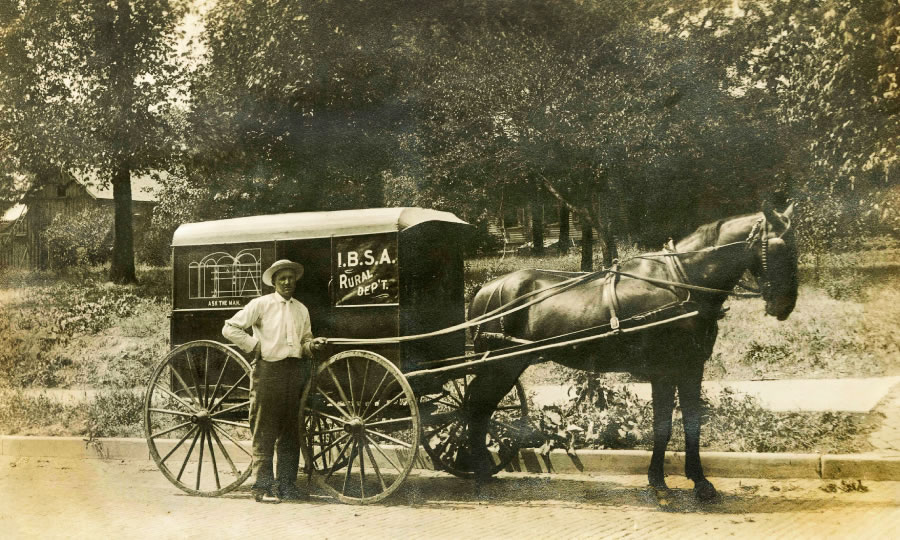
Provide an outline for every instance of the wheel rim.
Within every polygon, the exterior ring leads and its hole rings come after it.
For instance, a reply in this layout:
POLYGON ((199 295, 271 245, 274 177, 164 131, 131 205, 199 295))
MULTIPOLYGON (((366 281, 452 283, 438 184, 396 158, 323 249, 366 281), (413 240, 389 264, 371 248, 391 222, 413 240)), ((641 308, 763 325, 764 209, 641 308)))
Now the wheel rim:
POLYGON ((151 456, 163 474, 174 484, 187 493, 203 496, 216 496, 229 492, 243 483, 251 473, 249 406, 250 366, 239 353, 227 345, 205 340, 190 342, 173 349, 154 370, 144 398, 144 430, 151 456))
MULTIPOLYGON (((462 478, 471 479, 475 477, 469 449, 468 432, 468 422, 461 407, 465 402, 469 384, 475 375, 467 375, 461 378, 448 381, 444 386, 444 392, 438 396, 423 397, 421 406, 430 408, 431 412, 423 417, 424 429, 423 446, 436 467, 462 478)), ((507 467, 511 461, 517 457, 523 432, 527 430, 528 407, 523 385, 518 380, 511 390, 501 401, 491 416, 486 437, 486 444, 492 455, 494 463, 489 474, 494 475, 507 467)))
POLYGON ((363 504, 380 501, 394 492, 408 475, 414 463, 420 439, 418 409, 414 393, 402 373, 384 357, 367 351, 344 351, 330 358, 318 367, 316 374, 304 392, 301 409, 301 426, 304 442, 304 460, 308 471, 321 489, 344 503, 363 504))

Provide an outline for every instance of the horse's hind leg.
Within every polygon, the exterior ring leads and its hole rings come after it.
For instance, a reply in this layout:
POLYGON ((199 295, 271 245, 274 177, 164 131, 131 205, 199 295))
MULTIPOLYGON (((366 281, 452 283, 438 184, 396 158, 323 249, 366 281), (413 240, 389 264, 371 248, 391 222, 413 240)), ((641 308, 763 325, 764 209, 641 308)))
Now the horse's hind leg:
MULTIPOLYGON (((651 380, 653 415, 653 436, 654 440, 653 449, 648 475, 650 486, 659 492, 664 492, 668 490, 664 476, 664 462, 666 449, 671 436, 672 426, 672 416, 674 404, 675 385, 666 377, 659 377, 651 380)), ((658 493, 659 497, 663 497, 664 493, 658 493)))
POLYGON ((486 438, 491 416, 502 399, 510 391, 521 374, 528 365, 527 362, 511 361, 490 371, 483 372, 475 377, 468 387, 464 413, 469 421, 468 441, 470 453, 472 460, 472 466, 476 481, 480 483, 490 478, 493 462, 486 445, 486 438))
POLYGON ((694 492, 696 497, 702 501, 710 501, 718 495, 714 485, 706 479, 702 467, 699 454, 702 408, 700 392, 701 388, 702 366, 699 374, 686 377, 679 383, 678 388, 679 398, 682 409, 685 438, 685 475, 695 483, 694 492))

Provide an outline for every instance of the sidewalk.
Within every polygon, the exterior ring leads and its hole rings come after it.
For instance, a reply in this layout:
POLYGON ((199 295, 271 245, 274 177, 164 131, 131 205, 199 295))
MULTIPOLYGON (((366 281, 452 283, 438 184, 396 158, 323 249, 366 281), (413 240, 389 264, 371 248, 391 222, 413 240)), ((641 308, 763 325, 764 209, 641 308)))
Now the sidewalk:
MULTIPOLYGON (((704 467, 709 475, 721 477, 900 480, 900 377, 865 379, 721 382, 714 381, 703 384, 713 398, 725 387, 756 396, 762 404, 775 410, 835 410, 855 412, 873 412, 882 417, 882 425, 869 436, 875 452, 848 455, 749 453, 733 452, 703 452, 704 467)), ((91 441, 78 437, 38 437, 0 436, 0 455, 14 457, 96 458, 136 460, 150 459, 144 439, 102 439, 91 441)), ((650 452, 638 451, 581 450, 573 457, 560 450, 543 456, 534 449, 524 449, 512 465, 514 471, 535 473, 645 474, 650 452)), ((537 406, 567 400, 567 388, 560 386, 531 387, 537 406)), ((665 467, 674 474, 683 474, 683 452, 668 452, 665 467)), ((54 399, 85 399, 89 394, 82 390, 45 392, 54 399)), ((630 384, 629 389, 644 399, 649 399, 649 384, 630 384)), ((423 452, 419 452, 418 470, 433 469, 423 452)))

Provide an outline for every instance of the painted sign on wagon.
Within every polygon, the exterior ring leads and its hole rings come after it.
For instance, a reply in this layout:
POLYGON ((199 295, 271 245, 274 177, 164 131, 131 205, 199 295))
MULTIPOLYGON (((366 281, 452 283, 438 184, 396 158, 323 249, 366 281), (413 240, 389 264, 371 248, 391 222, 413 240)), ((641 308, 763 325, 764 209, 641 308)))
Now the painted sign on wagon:
POLYGON ((182 309, 213 308, 231 308, 244 306, 250 299, 260 296, 263 292, 262 272, 274 257, 274 251, 270 245, 250 244, 236 244, 238 245, 202 246, 176 250, 174 264, 178 273, 175 291, 176 308, 182 309))
POLYGON ((332 259, 332 285, 335 295, 335 306, 356 306, 398 304, 399 288, 396 233, 370 235, 349 237, 337 237, 333 238, 332 259))

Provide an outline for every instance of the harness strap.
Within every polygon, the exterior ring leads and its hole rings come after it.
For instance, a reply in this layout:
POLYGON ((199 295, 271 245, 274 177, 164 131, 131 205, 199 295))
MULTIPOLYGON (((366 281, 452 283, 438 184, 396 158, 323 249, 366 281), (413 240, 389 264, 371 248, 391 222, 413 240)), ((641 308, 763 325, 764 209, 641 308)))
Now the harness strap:
POLYGON ((610 328, 614 331, 619 330, 619 321, 617 314, 620 308, 615 288, 619 273, 618 272, 619 263, 616 259, 609 270, 609 274, 606 279, 603 291, 605 302, 609 307, 610 311, 610 328))
MULTIPOLYGON (((672 281, 684 284, 688 282, 688 278, 682 262, 675 247, 673 239, 669 238, 668 242, 664 246, 664 251, 675 256, 667 257, 663 258, 665 264, 669 275, 672 276, 672 281)), ((670 289, 680 299, 681 293, 687 289, 671 286, 670 289)), ((690 290, 687 290, 687 297, 683 300, 687 302, 690 298, 690 290)))

